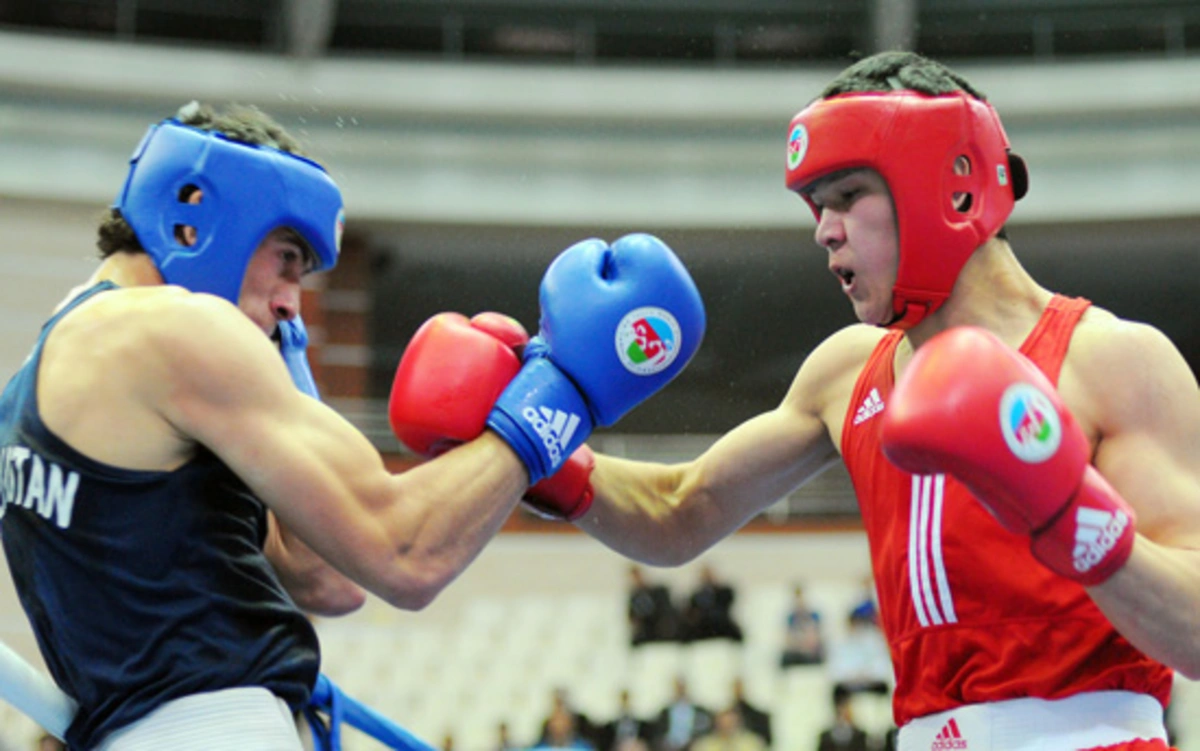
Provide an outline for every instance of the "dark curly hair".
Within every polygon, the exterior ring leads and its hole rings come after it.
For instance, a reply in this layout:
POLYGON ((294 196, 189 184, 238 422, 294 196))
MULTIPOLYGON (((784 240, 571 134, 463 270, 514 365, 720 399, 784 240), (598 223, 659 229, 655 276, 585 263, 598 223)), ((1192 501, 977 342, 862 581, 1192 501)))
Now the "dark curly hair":
MULTIPOLYGON (((300 142, 290 134, 270 116, 253 106, 233 104, 220 111, 208 105, 193 101, 180 108, 174 117, 179 122, 202 130, 219 132, 232 139, 250 144, 266 146, 304 156, 300 142)), ((113 207, 105 212, 98 229, 97 246, 101 260, 117 252, 145 252, 133 230, 117 208, 113 207)))
POLYGON ((930 95, 939 95, 962 91, 979 100, 986 101, 986 97, 963 77, 940 63, 912 52, 902 51, 885 51, 863 59, 845 69, 821 92, 820 99, 847 93, 911 90, 930 95))

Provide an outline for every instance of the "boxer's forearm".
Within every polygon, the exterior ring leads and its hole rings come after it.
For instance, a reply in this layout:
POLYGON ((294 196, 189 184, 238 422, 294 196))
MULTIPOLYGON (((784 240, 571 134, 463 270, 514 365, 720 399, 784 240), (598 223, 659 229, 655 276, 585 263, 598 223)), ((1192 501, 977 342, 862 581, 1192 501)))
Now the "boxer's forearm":
POLYGON ((696 557, 783 497, 830 466, 838 457, 820 421, 787 406, 754 417, 723 436, 695 461, 670 466, 598 456, 592 482, 596 494, 592 509, 577 523, 581 529, 628 557, 655 565, 677 566, 696 557))
POLYGON ((365 603, 365 591, 318 555, 308 546, 281 526, 272 512, 269 516, 269 530, 264 552, 279 576, 280 581, 298 606, 310 613, 326 617, 345 615, 358 609, 365 603))
POLYGON ((1088 590, 1092 598, 1120 633, 1143 652, 1192 679, 1200 678, 1200 551, 1162 546, 1138 534, 1131 556, 1122 568, 1104 583, 1088 590))
POLYGON ((591 508, 576 524, 584 531, 615 551, 633 560, 653 565, 677 565, 695 556, 700 550, 692 551, 685 543, 695 538, 686 527, 684 507, 690 502, 679 490, 682 478, 682 466, 670 466, 597 455, 592 480, 594 498, 591 508))
POLYGON ((667 465, 598 456, 596 469, 592 477, 595 499, 590 510, 576 523, 581 529, 617 552, 637 561, 657 566, 678 566, 690 561, 735 531, 765 507, 763 502, 768 496, 750 497, 734 491, 728 486, 711 484, 712 475, 701 461, 685 464, 667 465))

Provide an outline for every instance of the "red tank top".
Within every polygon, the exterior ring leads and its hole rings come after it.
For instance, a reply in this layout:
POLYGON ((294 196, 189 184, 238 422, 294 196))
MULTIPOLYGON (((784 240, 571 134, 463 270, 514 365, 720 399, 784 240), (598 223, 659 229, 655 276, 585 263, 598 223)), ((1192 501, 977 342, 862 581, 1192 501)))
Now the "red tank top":
MULTIPOLYGON (((881 619, 896 672, 894 719, 899 726, 914 718, 968 704, 1024 697, 1053 699, 1092 690, 1125 690, 1153 695, 1166 707, 1173 677, 1169 669, 1145 656, 1117 633, 1080 585, 1051 573, 1031 556, 1028 538, 1008 532, 957 481, 943 475, 913 476, 893 467, 880 451, 878 414, 885 408, 894 385, 894 355, 902 333, 894 332, 881 339, 858 378, 842 432, 842 454, 856 491, 871 550, 881 619)), ((1056 295, 1020 349, 1056 384, 1074 328, 1090 302, 1056 295)))

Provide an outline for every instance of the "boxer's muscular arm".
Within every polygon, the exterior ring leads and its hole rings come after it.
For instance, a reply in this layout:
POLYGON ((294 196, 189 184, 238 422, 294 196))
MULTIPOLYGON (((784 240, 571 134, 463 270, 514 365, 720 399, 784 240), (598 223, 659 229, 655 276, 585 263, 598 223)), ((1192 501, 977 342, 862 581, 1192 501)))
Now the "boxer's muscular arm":
POLYGON ((583 530, 623 555, 654 565, 677 565, 692 559, 835 462, 839 454, 833 436, 840 436, 841 422, 855 378, 879 335, 875 330, 856 325, 832 335, 806 359, 779 407, 740 424, 692 462, 668 466, 598 455, 592 482, 597 497, 590 511, 576 523, 583 530))
MULTIPOLYGON (((358 609, 365 601, 365 592, 330 565, 281 525, 273 512, 267 512, 268 527, 264 544, 264 553, 273 566, 280 581, 298 606, 310 613, 325 616, 343 615, 358 609)), ((319 392, 311 371, 307 355, 308 333, 301 319, 279 323, 277 340, 281 354, 296 386, 302 392, 319 399, 319 392)))
POLYGON ((527 474, 509 447, 491 433, 402 475, 392 476, 369 441, 329 407, 296 391, 270 341, 231 306, 213 298, 193 296, 155 318, 152 350, 171 354, 158 358, 164 377, 158 402, 164 416, 179 432, 208 447, 222 459, 306 546, 354 581, 399 608, 423 608, 471 562, 508 516, 526 487, 527 474))
POLYGON ((837 457, 819 419, 786 403, 773 410, 751 419, 729 432, 698 458, 689 463, 668 466, 598 455, 592 480, 596 496, 590 511, 577 522, 581 529, 623 555, 652 565, 675 566, 693 559, 817 473, 837 457))
POLYGON ((1059 386, 1067 393, 1079 393, 1081 411, 1096 428, 1099 438, 1093 464, 1136 511, 1138 535, 1130 559, 1107 581, 1088 592, 1116 628, 1145 653, 1193 678, 1200 677, 1200 395, 1195 377, 1178 351, 1161 333, 1147 326, 1113 320, 1092 329, 1081 327, 1072 344, 1071 355, 1059 386))
POLYGON ((331 566, 280 523, 273 512, 269 512, 267 538, 264 545, 264 553, 275 569, 280 581, 298 606, 309 613, 328 617, 344 615, 359 609, 365 602, 365 591, 331 566))

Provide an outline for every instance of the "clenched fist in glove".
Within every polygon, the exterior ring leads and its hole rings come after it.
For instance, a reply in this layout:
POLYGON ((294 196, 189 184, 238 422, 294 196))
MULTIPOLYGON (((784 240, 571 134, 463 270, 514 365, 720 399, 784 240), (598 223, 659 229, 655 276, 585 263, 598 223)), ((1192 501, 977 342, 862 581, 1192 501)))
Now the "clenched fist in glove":
POLYGON ((918 350, 898 382, 887 407, 881 429, 883 452, 898 468, 917 474, 947 473, 961 481, 1007 530, 1030 536, 1033 555, 1054 572, 1089 586, 1104 582, 1126 562, 1134 546, 1135 513, 1090 463, 1090 443, 1048 379, 1031 361, 983 329, 962 326, 938 334, 918 350))
POLYGON ((532 484, 555 473, 585 440, 595 425, 609 426, 676 376, 695 353, 704 334, 705 316, 702 301, 691 277, 677 257, 661 240, 647 234, 632 234, 609 244, 597 239, 584 240, 562 252, 545 273, 540 290, 541 314, 539 333, 526 348, 524 366, 501 396, 486 424, 510 444, 527 466, 532 484))
MULTIPOLYGON (((430 459, 460 444, 478 437, 486 427, 486 420, 498 396, 522 367, 519 356, 530 337, 518 321, 500 313, 486 312, 469 319, 458 313, 439 313, 420 327, 406 348, 395 375, 389 401, 389 422, 397 438, 416 454, 430 459)), ((591 506, 590 474, 595 461, 587 446, 581 446, 557 473, 529 489, 524 500, 540 514, 557 519, 576 520, 591 506)))
POLYGON ((497 398, 521 368, 519 353, 528 340, 528 334, 517 320, 498 313, 486 312, 469 319, 459 313, 442 313, 433 317, 420 327, 406 348, 395 375, 389 401, 389 422, 398 439, 410 449, 421 456, 432 457, 479 436, 485 428, 486 418, 497 398))

